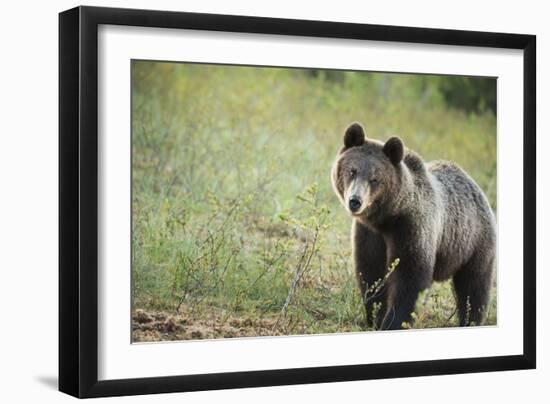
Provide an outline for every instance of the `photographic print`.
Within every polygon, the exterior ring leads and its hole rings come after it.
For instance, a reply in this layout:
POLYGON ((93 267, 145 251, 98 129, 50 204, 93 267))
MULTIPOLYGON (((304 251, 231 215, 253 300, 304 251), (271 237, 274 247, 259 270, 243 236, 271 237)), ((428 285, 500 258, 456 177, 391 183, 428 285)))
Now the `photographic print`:
POLYGON ((496 134, 496 78, 207 64, 133 60, 131 64, 132 128, 132 342, 317 334, 490 325, 497 325, 496 228, 497 195, 496 134))

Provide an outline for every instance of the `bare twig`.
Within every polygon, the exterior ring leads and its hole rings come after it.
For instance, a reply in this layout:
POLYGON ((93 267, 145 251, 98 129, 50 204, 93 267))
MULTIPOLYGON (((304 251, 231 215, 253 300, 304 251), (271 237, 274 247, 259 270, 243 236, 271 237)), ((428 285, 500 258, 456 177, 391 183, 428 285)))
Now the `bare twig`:
POLYGON ((286 299, 281 312, 282 316, 286 317, 287 312, 296 290, 299 283, 305 273, 310 267, 311 261, 314 254, 316 250, 316 246, 320 228, 319 224, 316 227, 311 245, 311 249, 307 248, 309 247, 307 240, 306 241, 299 263, 296 269, 293 281, 290 288, 286 299))

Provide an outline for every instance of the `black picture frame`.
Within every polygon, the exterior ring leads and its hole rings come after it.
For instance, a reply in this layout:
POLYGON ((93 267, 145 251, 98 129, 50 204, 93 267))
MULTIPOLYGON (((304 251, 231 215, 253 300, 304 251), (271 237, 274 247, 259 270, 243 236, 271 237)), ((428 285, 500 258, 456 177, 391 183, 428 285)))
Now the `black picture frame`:
POLYGON ((536 364, 536 120, 536 36, 528 35, 418 28, 317 21, 110 8, 78 7, 59 14, 59 390, 77 397, 96 397, 314 383, 525 369, 534 369, 536 364), (423 361, 289 369, 98 381, 98 115, 98 28, 99 24, 168 28, 382 41, 518 49, 523 51, 524 68, 523 111, 523 204, 523 351, 521 355, 423 361))

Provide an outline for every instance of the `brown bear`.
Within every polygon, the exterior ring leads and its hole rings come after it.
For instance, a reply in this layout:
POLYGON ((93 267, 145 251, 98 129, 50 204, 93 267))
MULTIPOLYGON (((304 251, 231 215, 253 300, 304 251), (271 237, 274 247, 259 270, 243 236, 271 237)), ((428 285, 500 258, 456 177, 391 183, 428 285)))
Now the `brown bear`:
POLYGON ((345 131, 344 144, 338 154, 331 173, 333 189, 353 219, 352 230, 352 245, 354 265, 367 315, 367 324, 378 329, 400 329, 406 323, 412 324, 412 316, 419 293, 430 287, 433 281, 442 281, 452 278, 460 325, 481 324, 486 316, 496 251, 496 225, 493 212, 483 192, 471 177, 455 163, 444 161, 424 162, 418 154, 406 149, 400 138, 392 137, 386 143, 366 138, 362 126, 355 122, 345 131))

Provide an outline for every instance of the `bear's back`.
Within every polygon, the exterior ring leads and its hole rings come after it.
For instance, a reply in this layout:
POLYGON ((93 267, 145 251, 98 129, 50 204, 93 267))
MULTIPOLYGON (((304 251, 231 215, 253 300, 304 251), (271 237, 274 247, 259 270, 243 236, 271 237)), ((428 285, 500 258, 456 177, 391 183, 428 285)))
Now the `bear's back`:
POLYGON ((477 184, 460 166, 453 162, 441 160, 436 160, 426 164, 427 170, 438 182, 447 199, 448 203, 453 204, 449 207, 461 206, 465 209, 470 207, 474 208, 476 212, 491 213, 491 208, 482 190, 477 184))

